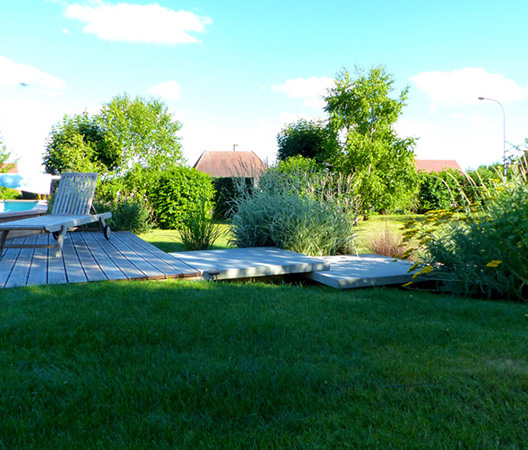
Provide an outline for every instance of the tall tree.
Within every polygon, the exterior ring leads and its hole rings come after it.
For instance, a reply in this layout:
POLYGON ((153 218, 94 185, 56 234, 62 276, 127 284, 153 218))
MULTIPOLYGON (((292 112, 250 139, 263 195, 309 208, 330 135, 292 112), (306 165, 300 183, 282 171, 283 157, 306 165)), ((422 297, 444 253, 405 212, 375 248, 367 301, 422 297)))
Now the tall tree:
POLYGON ((362 212, 367 218, 371 211, 380 211, 391 210, 407 206, 416 191, 418 183, 414 162, 414 138, 399 138, 393 128, 406 104, 408 88, 403 89, 397 99, 390 98, 394 82, 392 75, 388 74, 383 66, 372 67, 366 74, 359 68, 354 79, 345 68, 336 77, 334 86, 327 92, 325 110, 329 115, 330 124, 339 137, 341 148, 332 161, 336 169, 355 176, 362 202, 362 212))
POLYGON ((43 161, 47 173, 58 175, 64 172, 93 172, 104 173, 110 171, 119 165, 119 155, 105 138, 104 134, 95 117, 90 117, 86 111, 80 115, 64 116, 61 122, 53 126, 47 141, 43 161))
POLYGON ((106 140, 111 142, 113 148, 119 148, 122 152, 121 171, 125 171, 133 165, 138 165, 144 169, 160 170, 183 163, 183 156, 177 132, 181 129, 181 123, 175 120, 165 104, 157 99, 146 99, 139 97, 132 99, 126 94, 112 98, 111 102, 104 104, 98 118, 99 123, 103 130, 106 140))
POLYGON ((278 151, 278 156, 279 160, 284 161, 293 156, 300 156, 315 160, 318 164, 326 163, 335 152, 337 145, 336 137, 332 131, 323 120, 312 120, 300 119, 297 121, 289 124, 277 135, 278 151))

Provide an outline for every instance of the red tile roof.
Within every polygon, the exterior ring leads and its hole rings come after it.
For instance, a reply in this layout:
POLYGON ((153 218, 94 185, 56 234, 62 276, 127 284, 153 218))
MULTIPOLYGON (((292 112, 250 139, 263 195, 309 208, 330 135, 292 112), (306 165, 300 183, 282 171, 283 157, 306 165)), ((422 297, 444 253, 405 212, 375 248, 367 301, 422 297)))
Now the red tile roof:
POLYGON ((204 151, 193 167, 198 170, 209 174, 213 177, 250 177, 254 178, 260 176, 261 173, 267 169, 267 164, 262 161, 253 151, 204 151))
POLYGON ((11 166, 10 169, 3 173, 18 173, 18 167, 17 163, 3 163, 1 164, 0 165, 0 169, 4 169, 8 166, 11 166))
POLYGON ((419 171, 421 170, 427 172, 439 172, 443 170, 451 169, 456 170, 463 172, 463 170, 457 162, 456 160, 422 160, 419 159, 415 160, 416 170, 419 171))

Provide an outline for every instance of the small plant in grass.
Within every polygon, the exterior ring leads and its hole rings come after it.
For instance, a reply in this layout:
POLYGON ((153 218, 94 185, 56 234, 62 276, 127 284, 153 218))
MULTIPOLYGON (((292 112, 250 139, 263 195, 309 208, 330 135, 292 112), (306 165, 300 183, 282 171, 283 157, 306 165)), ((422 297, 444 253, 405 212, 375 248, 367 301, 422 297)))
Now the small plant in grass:
POLYGON ((197 208, 188 211, 187 215, 183 219, 179 230, 181 239, 184 246, 185 250, 189 251, 200 250, 206 250, 211 249, 215 242, 222 237, 224 232, 221 228, 217 226, 214 220, 214 216, 211 212, 211 203, 201 200, 197 208))
MULTIPOLYGON (((369 236, 367 247, 370 252, 380 255, 396 258, 402 258, 409 245, 403 242, 403 236, 392 231, 386 222, 384 229, 375 231, 374 233, 369 236)), ((409 253, 405 255, 407 259, 413 255, 409 253)))
POLYGON ((428 213, 428 218, 420 225, 411 222, 406 225, 404 235, 407 240, 414 236, 420 246, 423 261, 428 264, 429 277, 438 280, 441 284, 441 288, 455 293, 501 299, 528 301, 528 188, 526 174, 512 167, 512 172, 507 179, 503 177, 495 187, 487 188, 483 185, 480 192, 481 200, 453 210, 439 210, 428 213))
POLYGON ((357 217, 355 210, 356 197, 353 191, 354 185, 351 178, 330 175, 316 170, 294 167, 284 170, 283 166, 279 165, 261 176, 255 189, 249 190, 243 186, 236 200, 232 220, 232 243, 239 247, 273 246, 313 256, 327 255, 351 252, 354 247, 354 239, 353 224, 357 217))

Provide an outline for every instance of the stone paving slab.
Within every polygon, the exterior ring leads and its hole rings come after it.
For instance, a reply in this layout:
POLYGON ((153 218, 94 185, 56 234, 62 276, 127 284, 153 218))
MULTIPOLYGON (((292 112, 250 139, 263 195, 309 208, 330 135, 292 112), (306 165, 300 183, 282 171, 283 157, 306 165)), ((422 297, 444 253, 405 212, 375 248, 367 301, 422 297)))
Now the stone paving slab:
POLYGON ((404 284, 411 281, 417 281, 412 279, 413 273, 417 272, 419 268, 411 273, 408 272, 413 263, 379 255, 368 254, 356 256, 348 255, 330 256, 320 257, 331 265, 330 270, 322 272, 315 272, 305 275, 307 278, 337 289, 342 289, 357 288, 384 285, 404 284))
POLYGON ((208 280, 212 279, 219 280, 235 279, 255 277, 271 276, 319 271, 325 271, 330 269, 330 263, 320 258, 315 258, 285 250, 271 247, 261 247, 257 248, 241 248, 184 252, 173 252, 168 254, 174 257, 201 272, 203 278, 208 280))

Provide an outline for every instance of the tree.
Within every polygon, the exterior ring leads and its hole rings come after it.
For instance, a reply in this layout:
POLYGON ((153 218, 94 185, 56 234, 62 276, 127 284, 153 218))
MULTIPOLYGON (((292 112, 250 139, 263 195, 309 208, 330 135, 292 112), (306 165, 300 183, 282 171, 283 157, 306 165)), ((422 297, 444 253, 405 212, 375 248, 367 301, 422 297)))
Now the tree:
POLYGON ((104 173, 110 171, 119 165, 119 154, 110 147, 96 118, 89 116, 87 111, 79 115, 64 116, 61 122, 54 126, 48 138, 44 158, 44 164, 46 172, 54 175, 58 175, 64 172, 93 172, 104 173))
POLYGON ((156 98, 148 100, 138 96, 133 101, 125 94, 114 97, 112 101, 104 105, 98 117, 98 122, 103 130, 106 140, 111 143, 111 148, 118 148, 122 152, 120 156, 121 160, 117 170, 124 173, 135 164, 145 169, 160 170, 183 163, 183 156, 177 132, 181 129, 181 123, 175 120, 165 104, 156 98))
POLYGON ((329 159, 335 152, 337 145, 336 137, 327 126, 325 122, 321 120, 311 120, 301 119, 297 121, 289 124, 277 135, 278 151, 278 156, 279 160, 284 161, 293 156, 300 156, 315 160, 318 164, 327 163, 329 159))
POLYGON ((159 170, 182 163, 183 158, 179 138, 176 134, 181 129, 181 124, 174 120, 164 103, 156 99, 147 100, 140 97, 132 100, 125 94, 103 105, 101 110, 97 115, 89 116, 86 112, 80 115, 65 116, 61 123, 54 126, 49 136, 44 157, 44 163, 47 173, 59 174, 65 171, 94 171, 102 174, 107 173, 122 176, 140 169, 159 170))
POLYGON ((345 173, 354 175, 362 201, 361 212, 367 218, 371 211, 382 211, 403 208, 409 205, 419 184, 414 163, 414 138, 399 138, 394 130, 394 125, 406 104, 408 88, 403 89, 397 99, 390 98, 394 82, 392 75, 388 74, 383 66, 373 67, 366 75, 360 68, 356 73, 356 78, 352 79, 348 71, 344 68, 339 74, 325 99, 326 103, 325 111, 329 114, 330 125, 339 137, 340 143, 340 151, 336 153, 332 161, 335 168, 345 173))
MULTIPOLYGON (((14 167, 14 163, 8 161, 12 158, 10 150, 9 152, 3 142, 1 135, 0 137, 0 173, 7 173, 10 169, 14 167)), ((8 188, 4 186, 0 186, 0 199, 10 199, 15 198, 19 194, 16 190, 8 188)))

